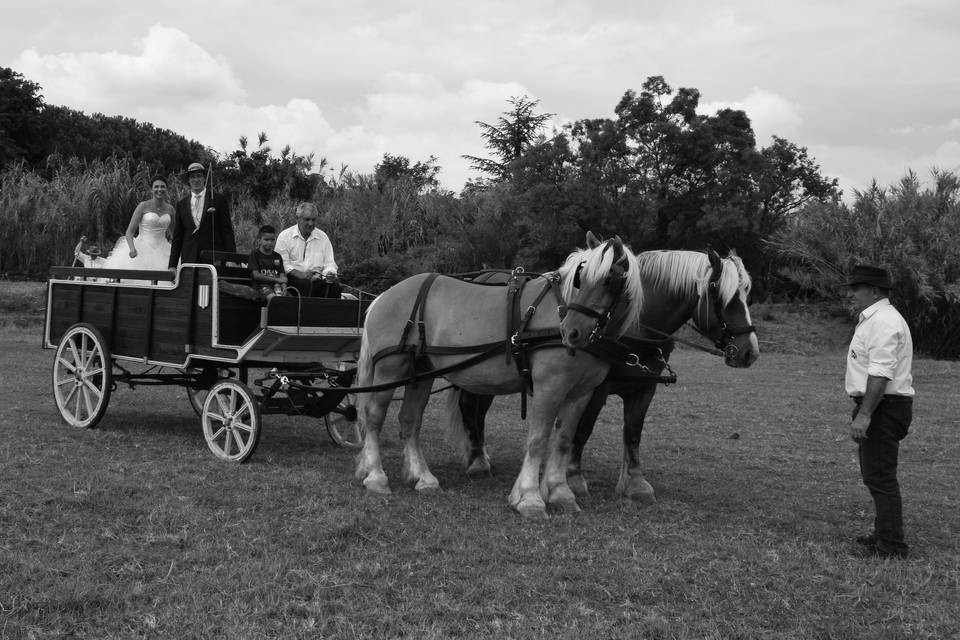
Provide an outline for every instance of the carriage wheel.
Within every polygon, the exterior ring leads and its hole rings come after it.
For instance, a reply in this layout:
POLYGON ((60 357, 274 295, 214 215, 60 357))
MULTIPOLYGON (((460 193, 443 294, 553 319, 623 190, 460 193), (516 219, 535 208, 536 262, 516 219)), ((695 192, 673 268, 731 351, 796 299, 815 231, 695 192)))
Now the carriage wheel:
MULTIPOLYGON (((202 418, 203 414, 203 408, 206 398, 209 393, 209 388, 197 388, 187 387, 186 390, 188 399, 197 416, 202 418)), ((231 378, 235 376, 234 371, 227 369, 218 369, 216 375, 219 378, 231 378)), ((185 370, 187 372, 192 373, 199 370, 194 368, 185 370)))
POLYGON ((201 418, 205 439, 210 450, 219 458, 237 463, 244 462, 252 454, 258 443, 260 432, 260 407, 249 388, 242 383, 231 379, 223 379, 212 386, 204 401, 201 418))
POLYGON ((328 433, 333 441, 339 446, 355 448, 362 446, 365 434, 357 417, 356 394, 346 394, 338 405, 328 413, 324 415, 324 419, 328 433))
POLYGON ((112 388, 112 358, 103 336, 98 329, 87 323, 81 323, 70 327, 61 339, 56 352, 52 376, 54 398, 63 420, 74 427, 83 428, 94 428, 102 418, 108 405, 112 388))

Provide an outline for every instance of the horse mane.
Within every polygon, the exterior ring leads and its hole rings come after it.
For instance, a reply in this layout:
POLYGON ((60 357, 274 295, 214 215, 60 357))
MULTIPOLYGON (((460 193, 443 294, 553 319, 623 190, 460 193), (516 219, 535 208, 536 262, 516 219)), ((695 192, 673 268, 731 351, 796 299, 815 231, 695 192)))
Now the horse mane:
MULTIPOLYGON (((637 257, 642 281, 650 288, 661 289, 682 297, 698 297, 703 294, 709 281, 710 263, 708 256, 703 252, 680 250, 653 250, 640 253, 637 257)), ((751 278, 735 250, 731 250, 730 255, 721 259, 724 266, 718 285, 721 304, 726 305, 740 292, 745 303, 752 285, 751 278)))
MULTIPOLYGON (((582 287, 593 287, 602 286, 614 261, 615 253, 609 239, 594 249, 578 249, 572 252, 558 270, 561 280, 561 290, 564 300, 569 301, 573 295, 574 287, 574 275, 581 264, 580 277, 582 287)), ((629 302, 623 313, 620 333, 624 332, 639 321, 643 298, 643 288, 640 268, 635 254, 624 243, 623 254, 627 262, 626 277, 623 294, 629 302)))

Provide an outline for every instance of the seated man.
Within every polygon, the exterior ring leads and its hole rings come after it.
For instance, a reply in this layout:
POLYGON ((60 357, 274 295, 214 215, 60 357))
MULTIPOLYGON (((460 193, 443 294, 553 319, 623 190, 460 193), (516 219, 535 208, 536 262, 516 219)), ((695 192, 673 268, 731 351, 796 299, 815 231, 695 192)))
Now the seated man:
POLYGON ((316 207, 313 203, 305 202, 297 206, 297 224, 283 230, 277 235, 276 250, 282 258, 289 285, 296 288, 302 296, 333 298, 340 298, 342 289, 337 280, 337 268, 331 243, 327 235, 316 227, 319 215, 316 207))

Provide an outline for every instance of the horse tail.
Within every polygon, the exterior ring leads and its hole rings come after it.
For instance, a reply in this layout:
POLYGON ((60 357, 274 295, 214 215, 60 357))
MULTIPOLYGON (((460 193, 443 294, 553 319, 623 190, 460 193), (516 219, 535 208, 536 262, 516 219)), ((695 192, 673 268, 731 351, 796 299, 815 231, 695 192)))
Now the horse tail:
MULTIPOLYGON (((357 364, 357 386, 367 386, 371 384, 373 379, 373 372, 374 364, 371 351, 371 346, 372 338, 369 333, 369 328, 365 326, 362 334, 360 351, 357 364)), ((363 404, 365 398, 370 394, 360 393, 358 396, 358 405, 363 404)))
POLYGON ((469 464, 471 448, 466 425, 464 421, 459 402, 463 390, 453 385, 447 395, 446 404, 447 411, 446 430, 447 441, 458 454, 465 466, 469 464))

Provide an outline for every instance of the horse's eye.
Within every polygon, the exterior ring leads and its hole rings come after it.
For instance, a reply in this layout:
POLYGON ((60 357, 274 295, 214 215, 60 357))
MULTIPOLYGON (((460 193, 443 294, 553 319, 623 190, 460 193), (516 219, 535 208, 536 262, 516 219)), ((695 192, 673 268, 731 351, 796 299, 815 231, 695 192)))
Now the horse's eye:
POLYGON ((578 289, 581 287, 581 283, 580 274, 584 264, 585 263, 581 262, 575 271, 573 283, 573 286, 578 289))

